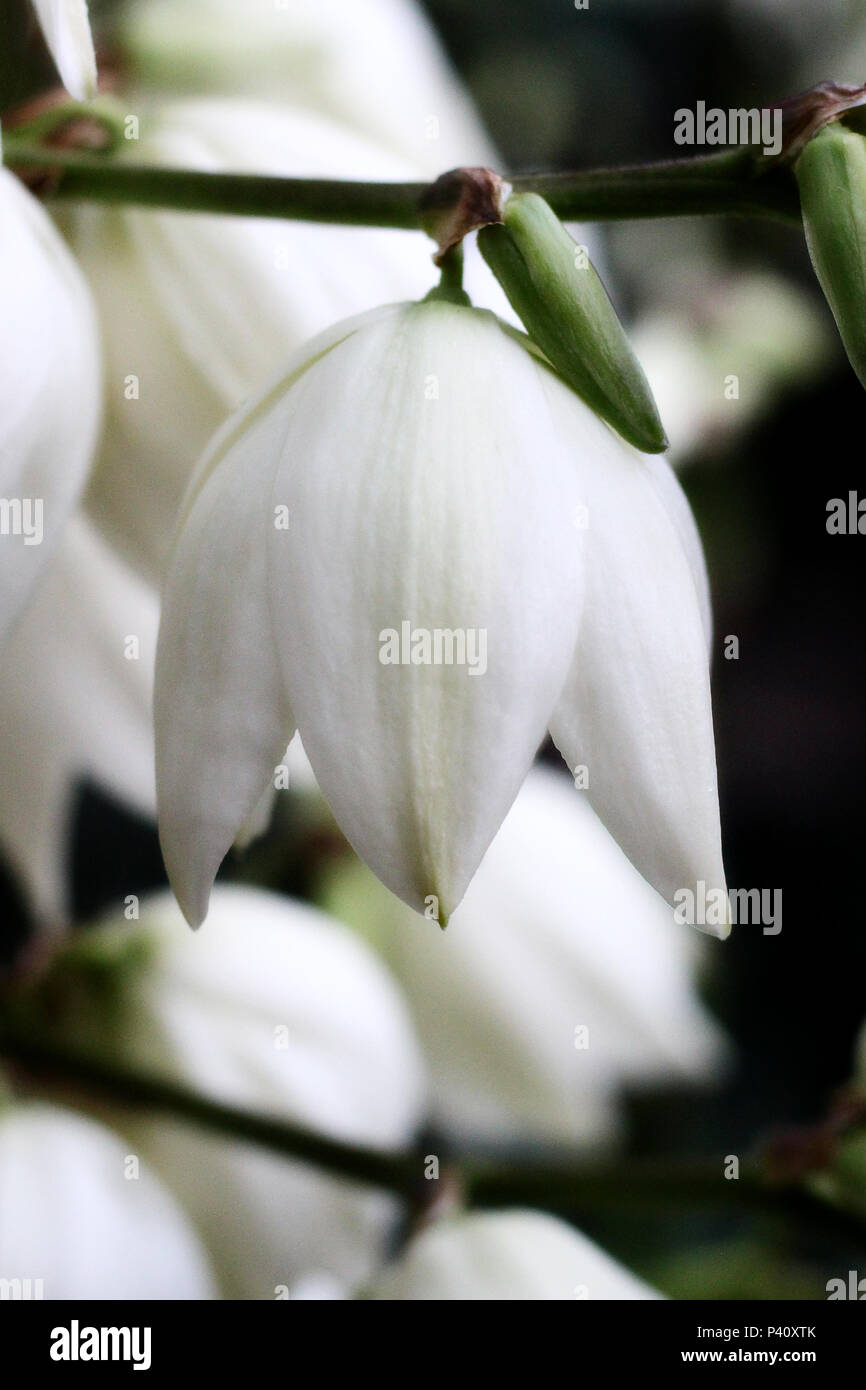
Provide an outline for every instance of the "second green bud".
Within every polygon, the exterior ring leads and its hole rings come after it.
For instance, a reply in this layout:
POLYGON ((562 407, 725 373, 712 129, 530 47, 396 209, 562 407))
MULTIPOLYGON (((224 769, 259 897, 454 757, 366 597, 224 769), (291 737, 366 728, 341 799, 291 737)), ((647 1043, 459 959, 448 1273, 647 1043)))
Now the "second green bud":
POLYGON ((478 235, 479 248, 530 335, 568 385, 627 441, 646 453, 662 452, 668 444, 650 387, 604 287, 583 248, 574 241, 547 203, 536 194, 512 194, 505 206, 503 224, 484 227, 478 235))
POLYGON ((862 384, 866 387, 866 138, 837 122, 809 140, 795 167, 807 244, 815 272, 832 311, 847 355, 862 384))

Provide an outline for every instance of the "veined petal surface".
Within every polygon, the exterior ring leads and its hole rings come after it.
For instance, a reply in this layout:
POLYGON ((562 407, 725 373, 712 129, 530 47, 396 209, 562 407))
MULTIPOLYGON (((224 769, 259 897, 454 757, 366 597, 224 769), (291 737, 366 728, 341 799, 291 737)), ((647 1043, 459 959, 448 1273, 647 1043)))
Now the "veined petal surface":
POLYGON ((259 397, 228 419, 197 466, 181 507, 174 550, 164 589, 154 696, 157 797, 161 844, 170 881, 187 920, 197 926, 206 914, 210 888, 220 862, 258 809, 275 767, 295 729, 279 670, 268 599, 267 566, 270 540, 280 521, 271 502, 272 485, 292 406, 292 385, 359 324, 396 311, 390 306, 337 325, 304 346, 259 397))
MULTIPOLYGON (((708 610, 697 581, 695 540, 684 527, 684 501, 671 502, 677 483, 660 460, 649 466, 646 458, 619 441, 598 421, 598 440, 581 460, 586 512, 586 593, 581 629, 569 678, 551 724, 553 738, 571 769, 586 767, 587 792, 592 805, 641 873, 670 901, 678 889, 693 890, 701 879, 709 890, 724 890, 706 629, 708 610)), ((549 394, 564 436, 573 431, 574 405, 559 392, 549 394)))
POLYGON ((304 375, 293 390, 273 502, 290 507, 291 529, 273 538, 272 601, 274 628, 292 708, 319 783, 346 835, 384 883, 415 908, 445 921, 458 902, 525 777, 565 679, 580 617, 581 536, 575 525, 579 479, 572 454, 580 439, 558 439, 540 378, 551 376, 490 314, 438 301, 411 306, 347 339, 304 375))

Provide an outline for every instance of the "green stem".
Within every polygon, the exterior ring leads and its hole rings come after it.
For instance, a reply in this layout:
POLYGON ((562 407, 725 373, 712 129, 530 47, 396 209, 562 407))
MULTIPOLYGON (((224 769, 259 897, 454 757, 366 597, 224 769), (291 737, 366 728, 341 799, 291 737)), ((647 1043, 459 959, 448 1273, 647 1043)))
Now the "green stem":
MULTIPOLYGON (((737 1180, 725 1180, 720 1161, 612 1160, 592 1164, 568 1154, 547 1161, 519 1162, 504 1158, 470 1157, 443 1163, 469 1204, 485 1207, 527 1205, 579 1216, 596 1212, 693 1207, 753 1210, 820 1224, 837 1223, 841 1232, 866 1241, 866 1221, 862 1214, 842 1210, 824 1194, 793 1185, 771 1184, 759 1173, 746 1169, 737 1180)), ((438 1195, 438 1184, 425 1178, 425 1156, 421 1151, 385 1152, 325 1137, 300 1126, 197 1095, 174 1083, 135 1072, 63 1046, 48 1043, 7 1027, 0 1037, 0 1055, 50 1092, 53 1083, 62 1082, 123 1107, 146 1108, 178 1117, 235 1141, 247 1141, 346 1179, 392 1192, 417 1209, 426 1208, 438 1195)))
MULTIPOLYGON (((40 169, 51 175, 51 194, 55 197, 166 208, 187 211, 259 216, 350 225, 421 229, 419 205, 428 185, 421 183, 386 183, 206 172, 138 165, 84 153, 48 150, 10 134, 4 136, 4 162, 19 170, 40 169)), ((544 197, 559 216, 566 219, 607 220, 721 214, 798 219, 799 201, 795 180, 788 168, 757 160, 750 149, 739 149, 709 156, 638 166, 567 173, 517 176, 510 181, 515 191, 533 191, 544 197)))
POLYGON ((481 1162, 464 1170, 463 1188, 467 1202, 479 1207, 496 1208, 517 1204, 555 1212, 580 1224, 590 1218, 630 1215, 633 1221, 652 1215, 678 1220, 686 1213, 732 1212, 774 1219, 787 1228, 823 1241, 834 1240, 845 1246, 855 1245, 866 1253, 866 1214, 836 1200, 823 1191, 791 1183, 769 1183, 757 1173, 744 1170, 737 1179, 724 1179, 720 1161, 664 1159, 620 1160, 598 1165, 537 1164, 509 1170, 506 1165, 481 1162))
POLYGON ((99 1058, 6 1031, 0 1038, 0 1057, 45 1082, 58 1081, 73 1085, 124 1107, 145 1108, 167 1113, 230 1138, 257 1144, 281 1155, 315 1165, 325 1171, 393 1192, 416 1204, 423 1179, 423 1160, 412 1154, 396 1154, 377 1151, 331 1139, 284 1120, 260 1115, 199 1095, 171 1082, 104 1062, 99 1058))
POLYGON ((440 283, 426 295, 426 300, 442 300, 450 303, 467 306, 471 305, 471 300, 463 288, 463 268, 464 260, 462 243, 458 243, 445 254, 440 263, 440 283))

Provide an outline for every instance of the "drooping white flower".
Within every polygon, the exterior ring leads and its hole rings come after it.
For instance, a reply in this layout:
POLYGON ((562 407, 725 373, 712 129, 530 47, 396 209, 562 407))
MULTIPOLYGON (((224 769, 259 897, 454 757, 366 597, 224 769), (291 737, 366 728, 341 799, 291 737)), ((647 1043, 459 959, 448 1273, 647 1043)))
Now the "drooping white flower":
POLYGON ((414 1301, 654 1300, 663 1297, 565 1222, 535 1210, 512 1209, 495 1212, 472 1213, 438 1222, 413 1239, 403 1256, 380 1276, 364 1295, 377 1300, 414 1301))
POLYGON ((101 408, 101 377, 97 328, 92 305, 82 275, 42 207, 12 174, 0 168, 0 363, 0 641, 7 635, 59 539, 63 527, 84 486, 94 450, 101 408))
POLYGON ((391 148, 418 167, 421 177, 433 177, 457 165, 496 165, 491 144, 419 4, 405 0, 296 0, 278 4, 269 0, 169 0, 138 0, 123 16, 120 38, 132 71, 146 91, 163 90, 266 96, 333 118, 391 148))
POLYGON ((617 1137, 622 1088, 660 1081, 705 1081, 719 1069, 728 1049, 722 1035, 695 997, 693 979, 697 941, 629 863, 582 797, 561 774, 537 766, 529 775, 445 933, 433 932, 383 889, 357 860, 331 879, 324 896, 330 910, 356 925, 378 948, 406 992, 430 1071, 434 1120, 448 1133, 484 1140, 537 1140, 586 1146, 617 1137))
POLYGON ((141 813, 155 813, 151 696, 159 607, 155 593, 122 563, 86 519, 78 515, 69 522, 60 547, 5 648, 0 668, 0 841, 27 892, 34 911, 46 926, 60 926, 69 915, 67 855, 75 790, 81 780, 88 779, 141 813))
POLYGON ((708 606, 700 548, 688 507, 668 467, 625 446, 513 332, 487 313, 433 299, 422 304, 391 306, 337 325, 294 357, 285 375, 228 422, 206 454, 190 490, 165 592, 156 677, 157 790, 163 851, 173 887, 190 922, 202 920, 215 870, 266 787, 279 754, 296 724, 325 797, 347 838, 393 893, 443 922, 458 904, 550 728, 569 765, 586 769, 590 800, 641 872, 666 896, 697 881, 723 886, 707 654, 708 606))
POLYGON ((61 78, 70 95, 80 101, 88 100, 97 94, 97 70, 93 41, 90 28, 87 0, 33 0, 34 5, 47 43, 61 78))
MULTIPOLYGON (((107 419, 100 460, 89 496, 90 510, 115 545, 152 580, 160 577, 178 511, 194 463, 223 419, 273 374, 273 364, 338 319, 386 301, 423 295, 434 280, 430 246, 424 237, 397 230, 353 228, 243 217, 209 216, 91 205, 74 211, 67 220, 72 244, 92 287, 100 315, 106 357, 107 419)), ((415 180, 424 172, 389 150, 317 113, 254 101, 205 99, 176 102, 142 113, 141 139, 128 144, 128 158, 159 165, 280 175, 415 180)), ((476 254, 476 275, 487 286, 485 303, 498 309, 505 299, 476 254)))
MULTIPOLYGON (((116 915, 77 935, 57 964, 57 990, 78 1002, 67 1010, 55 1008, 43 1027, 59 1046, 65 1040, 148 1074, 160 1075, 220 1102, 294 1122, 323 1135, 374 1148, 399 1150, 408 1144, 424 1112, 424 1079, 419 1050, 401 997, 378 958, 351 933, 318 911, 253 889, 220 886, 215 890, 212 911, 202 936, 188 933, 169 894, 143 901, 138 923, 116 915), (105 960, 123 962, 110 993, 103 988, 105 960)), ((375 1190, 346 1182, 268 1151, 161 1116, 114 1111, 114 1119, 134 1153, 141 1153, 195 1220, 226 1297, 274 1299, 276 1290, 312 1276, 348 1285, 379 1265, 400 1204, 375 1190)))
POLYGON ((0 1101, 0 1281, 13 1292, 4 1296, 58 1300, 203 1300, 216 1296, 207 1259, 189 1221, 167 1191, 111 1131, 70 1110, 52 1104, 0 1101))

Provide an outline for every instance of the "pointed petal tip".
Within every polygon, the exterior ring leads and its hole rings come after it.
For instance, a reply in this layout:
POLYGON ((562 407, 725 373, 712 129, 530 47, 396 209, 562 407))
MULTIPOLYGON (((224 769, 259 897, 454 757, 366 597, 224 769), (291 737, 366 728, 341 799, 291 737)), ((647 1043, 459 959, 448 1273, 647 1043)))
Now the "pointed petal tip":
POLYGON ((725 892, 727 908, 725 921, 716 930, 715 934, 718 940, 725 941, 730 937, 733 925, 733 919, 729 894, 725 886, 725 892))
POLYGON ((198 931, 208 915, 211 883, 203 890, 193 892, 185 891, 177 881, 176 877, 170 874, 169 881, 177 903, 186 922, 193 931, 198 931))
POLYGON ((445 931, 451 919, 452 909, 443 907, 441 898, 436 894, 436 909, 431 911, 429 894, 419 903, 410 904, 423 918, 439 927, 441 931, 445 931))
POLYGON ((179 860, 173 853, 164 829, 160 826, 160 846, 169 885, 184 919, 194 931, 199 929, 206 917, 209 909, 210 896, 216 870, 211 873, 194 872, 187 854, 179 860))
POLYGON ((720 941, 725 941, 730 937, 732 929, 732 923, 729 912, 726 922, 720 924, 696 923, 695 928, 702 934, 713 938, 720 941))
POLYGON ((447 929, 453 914, 463 895, 455 899, 454 894, 449 894, 447 899, 438 891, 426 889, 410 896, 396 895, 427 921, 437 926, 443 932, 447 929))

